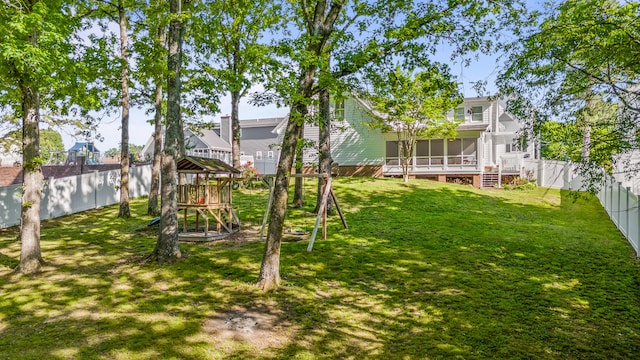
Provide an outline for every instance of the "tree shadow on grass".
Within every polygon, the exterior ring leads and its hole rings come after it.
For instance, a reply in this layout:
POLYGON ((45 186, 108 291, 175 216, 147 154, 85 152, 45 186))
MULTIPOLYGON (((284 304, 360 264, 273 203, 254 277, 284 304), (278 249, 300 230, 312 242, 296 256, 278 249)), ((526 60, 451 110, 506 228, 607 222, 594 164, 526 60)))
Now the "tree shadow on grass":
MULTIPOLYGON (((520 203, 507 193, 486 193, 459 186, 419 183, 401 184, 396 181, 376 181, 373 188, 369 179, 339 179, 335 191, 347 215, 350 229, 342 232, 339 221, 330 221, 328 241, 318 240, 312 253, 306 253, 306 241, 282 244, 282 289, 262 294, 255 286, 264 244, 255 242, 181 245, 189 257, 169 267, 133 261, 152 251, 156 238, 145 230, 147 218, 117 221, 114 206, 95 216, 65 218, 45 231, 42 253, 53 264, 37 277, 0 277, 0 345, 8 358, 272 358, 609 358, 630 358, 637 352, 640 342, 637 330, 640 326, 638 265, 629 258, 628 244, 593 210, 591 202, 564 202, 562 196, 520 203), (243 336, 225 336, 225 324, 252 313, 272 314, 268 324, 279 341, 260 345, 243 336)), ((304 209, 290 212, 292 223, 310 221, 295 218, 310 213, 304 209)), ((265 208, 259 207, 250 217, 259 220, 265 208)), ((141 201, 134 213, 144 213, 147 204, 141 201)), ((16 244, 1 241, 14 253, 16 244)), ((254 328, 257 337, 266 335, 254 328)))
POLYGON ((565 202, 564 193, 552 202, 534 206, 515 203, 460 187, 446 186, 427 191, 419 186, 396 186, 397 194, 382 190, 378 194, 340 188, 344 203, 359 205, 351 215, 361 217, 344 233, 327 242, 318 242, 312 255, 293 253, 283 268, 287 269, 287 281, 311 294, 302 305, 289 296, 282 300, 289 308, 300 309, 299 322, 310 323, 281 355, 321 354, 325 357, 356 356, 370 358, 452 358, 562 358, 566 357, 625 358, 633 354, 640 344, 640 337, 634 329, 639 323, 637 316, 628 317, 628 312, 639 315, 638 290, 624 285, 638 282, 637 266, 628 259, 628 246, 606 220, 591 214, 592 203, 565 202), (616 298, 624 306, 607 304, 610 298, 616 298), (604 251, 615 257, 601 258, 604 251), (593 227, 593 220, 604 225, 593 227))

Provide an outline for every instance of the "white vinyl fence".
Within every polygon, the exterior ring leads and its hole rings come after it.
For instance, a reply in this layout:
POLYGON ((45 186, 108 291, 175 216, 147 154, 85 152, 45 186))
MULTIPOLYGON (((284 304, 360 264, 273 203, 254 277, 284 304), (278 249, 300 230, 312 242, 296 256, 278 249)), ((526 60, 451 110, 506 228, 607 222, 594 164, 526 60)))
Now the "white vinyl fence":
POLYGON ((565 161, 547 160, 543 159, 539 160, 524 159, 522 167, 522 171, 526 177, 527 174, 536 179, 537 186, 544 187, 568 190, 574 190, 578 191, 583 190, 583 182, 584 178, 576 171, 573 164, 565 161))
POLYGON ((598 195, 600 201, 614 223, 621 232, 627 239, 634 249, 638 257, 640 257, 640 209, 639 196, 632 191, 630 187, 622 186, 622 183, 611 177, 607 177, 598 195))
MULTIPOLYGON (((56 179, 52 178, 45 180, 42 193, 41 212, 41 219, 49 219, 100 207, 118 203, 120 196, 120 170, 112 170, 56 179)), ((0 228, 3 228, 20 224, 21 194, 21 184, 4 187, 0 187, 0 228)), ((151 181, 151 165, 143 165, 129 168, 129 190, 131 198, 148 195, 151 181)))
MULTIPOLYGON (((635 250, 636 255, 640 257, 640 204, 638 194, 634 193, 631 187, 622 185, 622 179, 616 179, 610 176, 606 176, 597 194, 599 200, 611 219, 635 250)), ((537 186, 570 190, 584 190, 583 183, 584 179, 575 169, 574 165, 568 162, 545 160, 526 160, 523 165, 523 174, 529 173, 537 182, 537 186)))

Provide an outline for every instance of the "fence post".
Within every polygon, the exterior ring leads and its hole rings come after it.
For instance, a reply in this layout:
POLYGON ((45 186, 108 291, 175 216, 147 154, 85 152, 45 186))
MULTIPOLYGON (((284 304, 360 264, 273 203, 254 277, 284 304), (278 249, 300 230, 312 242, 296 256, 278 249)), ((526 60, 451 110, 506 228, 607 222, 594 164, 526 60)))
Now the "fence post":
POLYGON ((609 178, 610 182, 610 197, 609 195, 610 201, 610 217, 613 217, 613 197, 614 189, 613 191, 614 183, 614 179, 611 177, 609 178))
POLYGON ((99 188, 98 182, 99 172, 98 170, 94 170, 93 182, 94 196, 94 209, 97 209, 98 207, 98 193, 99 191, 98 186, 99 188))
POLYGON ((629 216, 630 210, 630 194, 631 192, 630 187, 625 187, 626 191, 626 198, 625 209, 626 215, 625 213, 626 219, 626 227, 625 232, 626 236, 630 237, 630 222, 629 224, 630 218, 630 214, 629 216))
MULTIPOLYGON (((638 258, 640 258, 640 195, 636 195, 637 201, 636 205, 638 209, 637 213, 638 213, 637 217, 638 225, 636 228, 635 240, 636 256, 638 258)), ((629 239, 633 239, 630 236, 629 239)))
POLYGON ((48 181, 47 192, 45 195, 47 200, 47 209, 48 219, 54 218, 53 217, 53 210, 54 206, 51 206, 50 201, 51 203, 51 190, 53 186, 54 181, 55 181, 54 177, 49 177, 48 181))
POLYGON ((608 207, 607 209, 610 217, 611 217, 612 210, 613 204, 613 197, 612 199, 613 193, 613 182, 611 177, 607 176, 607 191, 608 207))
POLYGON ((601 192, 603 196, 603 205, 607 213, 609 212, 607 206, 608 198, 607 194, 608 186, 607 182, 608 183, 606 175, 606 173, 603 178, 603 186, 601 190, 601 192))
POLYGON ((617 204, 617 208, 616 213, 618 214, 617 217, 617 225, 618 229, 621 229, 621 212, 622 208, 621 203, 621 193, 622 183, 618 181, 616 182, 617 186, 618 198, 617 204))
POLYGON ((545 167, 544 162, 545 160, 544 159, 540 159, 538 163, 538 186, 543 187, 545 186, 544 175, 544 169, 545 167))

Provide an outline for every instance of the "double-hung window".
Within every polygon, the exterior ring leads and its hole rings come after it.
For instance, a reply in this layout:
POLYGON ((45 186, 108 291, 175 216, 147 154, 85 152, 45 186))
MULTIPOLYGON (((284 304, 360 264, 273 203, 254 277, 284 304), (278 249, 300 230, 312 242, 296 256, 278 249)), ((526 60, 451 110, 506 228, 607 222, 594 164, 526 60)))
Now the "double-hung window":
POLYGON ((471 121, 478 122, 482 122, 483 120, 483 110, 482 106, 474 106, 470 108, 471 116, 471 121))

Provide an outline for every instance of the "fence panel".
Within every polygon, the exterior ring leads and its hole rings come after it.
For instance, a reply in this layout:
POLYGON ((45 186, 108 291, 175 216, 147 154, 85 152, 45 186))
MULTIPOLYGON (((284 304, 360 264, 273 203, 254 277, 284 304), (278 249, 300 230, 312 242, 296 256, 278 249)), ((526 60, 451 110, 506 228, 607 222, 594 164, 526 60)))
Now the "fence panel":
POLYGON ((639 199, 638 195, 632 193, 629 199, 630 199, 628 209, 629 222, 627 234, 627 238, 633 247, 636 252, 636 254, 640 255, 640 218, 639 199))
POLYGON ((18 225, 20 224, 21 194, 21 185, 10 185, 12 186, 0 187, 0 228, 3 228, 18 225))
POLYGON ((620 222, 618 227, 625 237, 628 237, 629 231, 628 233, 629 222, 628 224, 629 216, 629 191, 625 187, 619 186, 619 193, 620 199, 618 215, 619 213, 618 221, 620 222))
POLYGON ((119 202, 120 194, 119 187, 120 189, 120 170, 112 170, 98 173, 96 181, 96 187, 98 190, 98 194, 96 200, 96 206, 99 207, 111 205, 119 202))
POLYGON ((612 185, 612 205, 611 218, 615 225, 619 227, 620 211, 621 206, 620 201, 621 196, 619 183, 615 182, 612 185))
MULTIPOLYGON (((115 170, 101 172, 97 172, 62 178, 55 178, 46 179, 43 185, 41 208, 41 220, 62 216, 118 203, 120 195, 120 170, 115 170)), ((21 184, 4 187, 0 187, 0 229, 20 224, 21 197, 20 192, 21 184)), ((151 165, 144 165, 130 168, 130 198, 148 195, 151 181, 151 165)))
POLYGON ((138 197, 146 195, 149 195, 151 185, 151 181, 152 169, 150 165, 145 166, 138 166, 130 168, 130 184, 129 188, 130 192, 130 197, 138 197))

